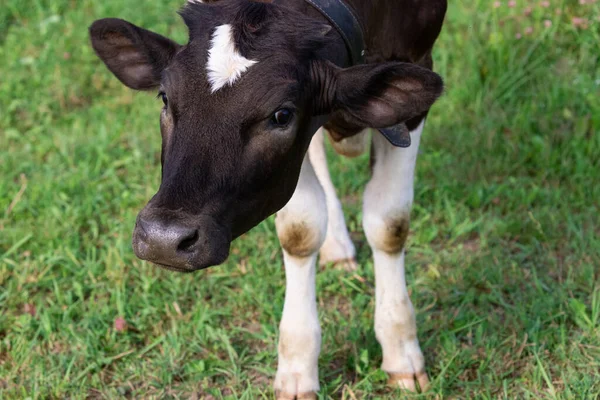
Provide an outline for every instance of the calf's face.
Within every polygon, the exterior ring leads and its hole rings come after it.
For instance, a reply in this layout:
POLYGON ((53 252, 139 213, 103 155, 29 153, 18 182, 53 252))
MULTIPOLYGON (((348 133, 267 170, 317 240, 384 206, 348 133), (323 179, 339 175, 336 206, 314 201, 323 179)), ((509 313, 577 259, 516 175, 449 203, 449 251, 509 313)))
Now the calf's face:
POLYGON ((224 1, 213 4, 188 4, 181 13, 190 33, 189 42, 183 47, 164 37, 119 19, 99 19, 89 28, 94 49, 110 70, 128 87, 138 90, 156 90, 164 105, 159 116, 162 139, 162 178, 159 190, 138 215, 133 237, 133 247, 137 256, 173 270, 188 272, 222 263, 228 257, 230 242, 284 206, 294 191, 303 159, 313 133, 332 115, 345 132, 357 131, 365 127, 387 127, 411 118, 427 110, 443 90, 441 79, 430 71, 410 64, 396 63, 339 68, 329 61, 341 59, 335 33, 322 23, 283 6, 242 0, 224 1))

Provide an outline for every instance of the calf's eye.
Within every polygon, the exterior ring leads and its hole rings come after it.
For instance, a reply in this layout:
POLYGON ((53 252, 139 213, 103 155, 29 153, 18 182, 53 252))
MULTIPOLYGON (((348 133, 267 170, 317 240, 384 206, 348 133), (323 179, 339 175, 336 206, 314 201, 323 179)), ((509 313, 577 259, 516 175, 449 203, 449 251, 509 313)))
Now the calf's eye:
POLYGON ((293 116, 293 112, 291 110, 284 108, 278 110, 272 115, 271 120, 270 120, 273 125, 280 127, 284 127, 288 125, 291 120, 293 116))
POLYGON ((167 105, 168 107, 168 99, 166 93, 162 92, 161 91, 158 95, 162 100, 166 108, 167 105))

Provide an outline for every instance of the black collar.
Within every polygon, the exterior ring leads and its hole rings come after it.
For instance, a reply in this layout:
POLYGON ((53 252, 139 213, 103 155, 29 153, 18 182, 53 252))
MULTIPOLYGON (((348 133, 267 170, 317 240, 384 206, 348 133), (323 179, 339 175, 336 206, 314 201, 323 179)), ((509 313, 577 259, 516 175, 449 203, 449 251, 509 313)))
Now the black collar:
POLYGON ((364 63, 365 50, 364 37, 362 29, 356 17, 350 8, 341 0, 305 0, 315 8, 333 25, 343 38, 350 56, 351 64, 355 65, 364 63))
MULTIPOLYGON (((349 7, 345 4, 343 0, 305 0, 320 12, 336 29, 340 34, 344 41, 350 56, 351 65, 363 64, 365 60, 365 48, 364 35, 361 27, 356 17, 349 7)), ((393 146, 406 148, 410 146, 411 142, 410 133, 404 122, 391 127, 377 129, 393 146)))

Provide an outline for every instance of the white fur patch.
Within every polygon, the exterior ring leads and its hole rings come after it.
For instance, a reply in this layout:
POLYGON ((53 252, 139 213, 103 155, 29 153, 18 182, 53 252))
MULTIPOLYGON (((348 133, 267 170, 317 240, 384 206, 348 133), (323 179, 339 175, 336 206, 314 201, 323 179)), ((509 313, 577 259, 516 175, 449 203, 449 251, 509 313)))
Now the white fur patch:
POLYGON ((325 193, 327 208, 327 219, 328 223, 325 241, 320 250, 320 264, 324 265, 330 262, 342 262, 341 266, 348 269, 352 269, 356 266, 354 261, 356 252, 345 223, 343 211, 341 203, 337 196, 328 168, 326 154, 324 139, 325 129, 321 127, 314 135, 308 150, 309 158, 320 183, 325 193))
POLYGON ((211 41, 211 47, 208 53, 209 55, 207 64, 208 78, 213 93, 227 85, 233 85, 241 76, 246 70, 257 62, 244 57, 236 50, 232 32, 231 25, 225 24, 217 27, 214 32, 211 41))
POLYGON ((327 231, 327 211, 325 203, 325 195, 308 158, 305 156, 295 192, 284 208, 278 212, 275 222, 278 235, 281 239, 295 225, 304 227, 318 237, 308 249, 309 255, 295 256, 283 250, 286 279, 285 299, 280 326, 280 334, 278 350, 278 366, 274 384, 275 391, 282 394, 277 399, 314 398, 308 394, 319 390, 318 367, 318 358, 321 342, 321 332, 317 310, 315 278, 317 253, 327 231))
POLYGON ((409 215, 414 195, 414 175, 421 134, 424 126, 424 120, 415 130, 411 131, 412 145, 406 149, 394 147, 380 134, 373 134, 375 158, 371 180, 365 189, 363 211, 363 227, 374 256, 376 296, 375 317, 375 334, 382 348, 383 358, 382 369, 391 374, 397 374, 396 383, 405 389, 416 390, 416 386, 413 378, 415 374, 420 385, 425 386, 427 382, 424 366, 424 360, 417 337, 417 329, 414 311, 407 289, 405 275, 405 254, 403 250, 390 253, 386 246, 386 236, 390 234, 385 220, 394 216, 409 215))

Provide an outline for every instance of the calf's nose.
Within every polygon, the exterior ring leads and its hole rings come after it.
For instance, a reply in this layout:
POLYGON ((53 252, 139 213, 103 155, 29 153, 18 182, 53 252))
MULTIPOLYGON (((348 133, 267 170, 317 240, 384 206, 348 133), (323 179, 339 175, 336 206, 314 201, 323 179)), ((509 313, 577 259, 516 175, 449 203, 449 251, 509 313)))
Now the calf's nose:
POLYGON ((153 246, 156 252, 168 253, 174 251, 180 251, 190 250, 193 245, 197 242, 198 236, 198 231, 192 228, 180 225, 173 224, 165 226, 157 221, 149 221, 141 218, 138 222, 141 232, 141 239, 146 241, 147 244, 153 246))
POLYGON ((213 229, 196 228, 178 221, 171 221, 167 222, 160 219, 147 217, 140 215, 137 221, 133 237, 133 246, 135 254, 140 258, 180 272, 189 272, 222 263, 227 257, 229 250, 229 243, 223 243, 213 229))

